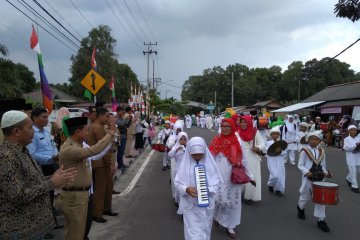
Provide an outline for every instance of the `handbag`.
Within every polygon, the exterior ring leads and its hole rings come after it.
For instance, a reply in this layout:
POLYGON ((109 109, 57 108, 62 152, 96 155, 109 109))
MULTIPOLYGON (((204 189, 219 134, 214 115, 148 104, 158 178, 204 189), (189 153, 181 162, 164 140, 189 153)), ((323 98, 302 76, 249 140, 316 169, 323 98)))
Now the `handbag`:
POLYGON ((231 178, 231 182, 235 184, 244 184, 249 183, 251 179, 249 177, 246 173, 245 168, 242 164, 237 164, 232 166, 231 178))

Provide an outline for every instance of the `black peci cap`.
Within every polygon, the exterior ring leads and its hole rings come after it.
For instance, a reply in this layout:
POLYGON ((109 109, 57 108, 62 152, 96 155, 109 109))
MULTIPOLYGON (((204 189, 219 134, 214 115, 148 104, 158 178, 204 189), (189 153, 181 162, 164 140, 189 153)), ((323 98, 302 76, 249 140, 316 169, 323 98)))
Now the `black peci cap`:
POLYGON ((4 112, 12 110, 24 110, 25 105, 26 101, 25 99, 21 98, 14 98, 12 99, 1 99, 0 102, 0 112, 4 112))
POLYGON ((82 126, 87 125, 88 118, 86 117, 73 117, 75 118, 71 118, 64 120, 64 124, 65 123, 67 128, 70 129, 78 128, 78 127, 82 126))
POLYGON ((32 104, 30 103, 28 103, 24 105, 24 110, 26 111, 34 109, 33 108, 32 104))

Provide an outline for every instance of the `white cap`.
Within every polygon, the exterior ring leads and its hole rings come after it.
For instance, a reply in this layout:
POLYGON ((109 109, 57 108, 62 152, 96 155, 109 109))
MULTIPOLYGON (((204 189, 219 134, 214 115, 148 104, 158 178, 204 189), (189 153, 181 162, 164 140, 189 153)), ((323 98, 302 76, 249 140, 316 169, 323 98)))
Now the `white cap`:
POLYGON ((194 145, 192 146, 191 146, 190 150, 190 154, 204 154, 205 152, 205 150, 203 146, 201 145, 194 145))
POLYGON ((278 126, 276 126, 272 128, 269 132, 270 135, 275 132, 276 132, 280 133, 281 131, 280 132, 280 127, 278 126))
POLYGON ((300 125, 300 127, 306 127, 307 129, 308 125, 306 122, 301 122, 300 125))
POLYGON ((170 124, 171 123, 168 119, 167 121, 166 119, 165 124, 170 124))
POLYGON ((1 120, 1 128, 6 128, 17 124, 18 123, 19 123, 29 117, 28 116, 28 115, 21 111, 12 110, 10 111, 5 112, 1 120))
POLYGON ((310 138, 312 136, 318 137, 319 139, 323 139, 322 132, 323 131, 318 130, 316 131, 311 132, 308 134, 308 138, 310 138))
POLYGON ((357 129, 358 128, 354 125, 350 125, 350 127, 349 125, 347 130, 353 129, 357 129))

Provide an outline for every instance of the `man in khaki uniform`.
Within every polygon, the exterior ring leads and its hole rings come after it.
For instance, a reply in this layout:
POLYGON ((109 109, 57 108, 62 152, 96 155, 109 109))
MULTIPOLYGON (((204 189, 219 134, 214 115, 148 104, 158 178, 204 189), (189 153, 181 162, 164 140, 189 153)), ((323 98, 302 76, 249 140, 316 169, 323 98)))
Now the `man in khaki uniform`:
MULTIPOLYGON (((108 153, 100 160, 92 162, 93 173, 94 187, 94 193, 93 198, 94 202, 93 213, 93 221, 101 223, 105 223, 107 220, 102 215, 115 216, 119 214, 111 210, 112 201, 113 181, 112 177, 116 167, 112 163, 110 153, 108 153)), ((91 146, 95 144, 106 135, 105 127, 109 122, 109 111, 105 108, 96 108, 96 121, 89 126, 89 134, 87 139, 87 143, 91 146)))
POLYGON ((109 132, 94 145, 89 148, 83 148, 82 142, 87 138, 88 134, 87 118, 85 117, 68 118, 64 122, 69 135, 67 139, 64 143, 60 151, 59 160, 60 165, 64 165, 64 169, 74 167, 77 171, 77 176, 72 184, 63 188, 63 190, 60 194, 60 207, 65 217, 65 239, 70 240, 83 240, 87 213, 87 206, 89 197, 89 190, 91 183, 91 173, 87 161, 88 157, 98 154, 106 148, 113 140, 116 128, 115 123, 111 123, 109 132))
POLYGON ((132 115, 130 106, 125 109, 126 113, 124 117, 125 121, 126 121, 130 122, 130 126, 127 129, 127 138, 125 150, 124 155, 125 153, 125 157, 129 158, 133 158, 134 156, 131 155, 131 150, 134 137, 135 133, 136 133, 135 128, 135 126, 132 120, 132 115))

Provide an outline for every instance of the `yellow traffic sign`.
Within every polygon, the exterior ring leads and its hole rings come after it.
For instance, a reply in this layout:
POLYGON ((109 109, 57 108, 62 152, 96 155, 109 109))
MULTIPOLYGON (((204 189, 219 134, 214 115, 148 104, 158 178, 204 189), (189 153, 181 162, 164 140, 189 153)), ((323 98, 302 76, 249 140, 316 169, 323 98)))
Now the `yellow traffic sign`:
POLYGON ((92 68, 82 80, 80 83, 88 90, 94 95, 103 87, 106 82, 106 80, 94 70, 92 68))

